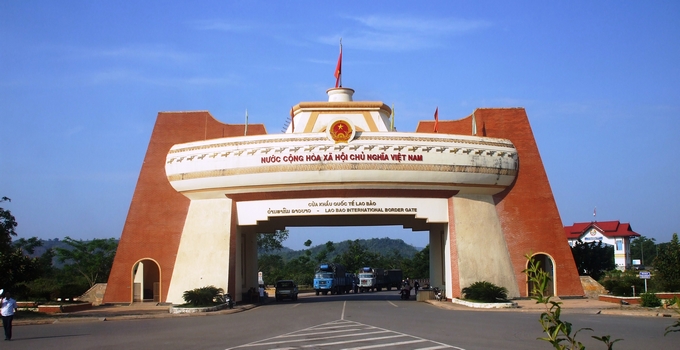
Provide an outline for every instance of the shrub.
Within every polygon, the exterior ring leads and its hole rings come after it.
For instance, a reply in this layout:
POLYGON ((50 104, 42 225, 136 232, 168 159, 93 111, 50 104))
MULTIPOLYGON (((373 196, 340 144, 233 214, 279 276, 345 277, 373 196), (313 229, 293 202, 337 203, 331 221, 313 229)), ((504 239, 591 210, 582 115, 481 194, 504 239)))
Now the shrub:
POLYGON ((187 304, 194 306, 210 306, 215 304, 216 300, 221 300, 222 296, 224 292, 222 288, 218 288, 214 286, 208 286, 199 288, 183 292, 183 298, 187 304))
POLYGON ((661 306, 661 301, 657 296, 655 293, 643 293, 640 295, 641 301, 641 305, 644 307, 657 307, 661 306))
POLYGON ((507 289, 486 281, 479 281, 472 284, 468 287, 463 288, 462 292, 465 296, 466 299, 468 299, 486 302, 495 302, 507 300, 507 289))
POLYGON ((634 271, 627 271, 623 272, 618 270, 614 270, 607 273, 599 282, 613 295, 618 296, 633 296, 633 290, 631 286, 635 286, 635 292, 644 290, 644 280, 640 279, 638 274, 634 271))

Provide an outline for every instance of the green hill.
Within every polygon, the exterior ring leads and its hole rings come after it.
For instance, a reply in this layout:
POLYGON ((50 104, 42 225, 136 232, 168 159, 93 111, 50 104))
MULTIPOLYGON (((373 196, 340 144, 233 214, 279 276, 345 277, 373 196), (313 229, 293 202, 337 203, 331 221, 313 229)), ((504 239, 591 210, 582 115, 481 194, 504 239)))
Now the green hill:
MULTIPOLYGON (((379 238, 363 239, 358 240, 359 244, 363 246, 368 250, 372 252, 378 253, 384 256, 388 256, 396 253, 405 258, 412 258, 415 254, 423 249, 415 247, 406 243, 402 239, 379 238)), ((321 244, 302 250, 293 250, 285 247, 278 251, 270 252, 270 254, 280 255, 284 261, 288 261, 305 254, 305 250, 310 250, 313 257, 325 248, 325 244, 321 244)), ((351 241, 347 240, 339 243, 334 243, 335 250, 328 255, 328 261, 333 260, 334 257, 343 253, 347 250, 351 241)), ((262 250, 257 254, 263 255, 262 250)))

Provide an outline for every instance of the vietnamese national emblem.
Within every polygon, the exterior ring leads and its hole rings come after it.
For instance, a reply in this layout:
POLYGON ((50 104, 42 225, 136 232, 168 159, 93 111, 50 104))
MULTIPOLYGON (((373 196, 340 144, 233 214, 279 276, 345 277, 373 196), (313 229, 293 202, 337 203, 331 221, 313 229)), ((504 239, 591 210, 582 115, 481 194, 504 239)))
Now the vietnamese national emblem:
POLYGON ((329 133, 332 139, 337 143, 347 143, 353 137, 354 131, 351 125, 345 120, 340 119, 332 123, 329 130, 329 133))

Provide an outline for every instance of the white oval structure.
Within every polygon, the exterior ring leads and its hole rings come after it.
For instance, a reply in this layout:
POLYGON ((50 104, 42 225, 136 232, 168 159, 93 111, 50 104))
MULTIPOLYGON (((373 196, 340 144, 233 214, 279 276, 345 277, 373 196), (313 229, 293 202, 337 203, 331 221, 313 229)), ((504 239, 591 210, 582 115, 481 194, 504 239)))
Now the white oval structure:
POLYGON ((301 103, 296 108, 286 134, 243 136, 208 140, 174 145, 168 153, 166 163, 166 175, 173 188, 191 198, 205 198, 226 194, 271 191, 346 188, 377 189, 415 189, 454 190, 463 193, 496 194, 514 182, 518 169, 517 152, 509 140, 485 137, 446 134, 402 133, 388 130, 390 108, 379 102, 351 102, 353 89, 337 88, 328 90, 329 102, 301 103))

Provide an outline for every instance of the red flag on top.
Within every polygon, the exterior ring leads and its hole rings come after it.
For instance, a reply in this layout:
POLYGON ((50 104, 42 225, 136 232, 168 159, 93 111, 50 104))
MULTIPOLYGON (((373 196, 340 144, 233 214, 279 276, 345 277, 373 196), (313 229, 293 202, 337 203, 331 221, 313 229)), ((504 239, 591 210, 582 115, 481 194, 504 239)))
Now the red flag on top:
POLYGON ((437 107, 434 114, 435 123, 434 124, 434 132, 437 133, 438 133, 438 107, 437 107))
POLYGON ((336 88, 341 87, 342 87, 341 77, 342 63, 342 47, 341 38, 340 40, 340 52, 336 68, 334 75, 336 79, 336 83, 335 86, 336 88))

